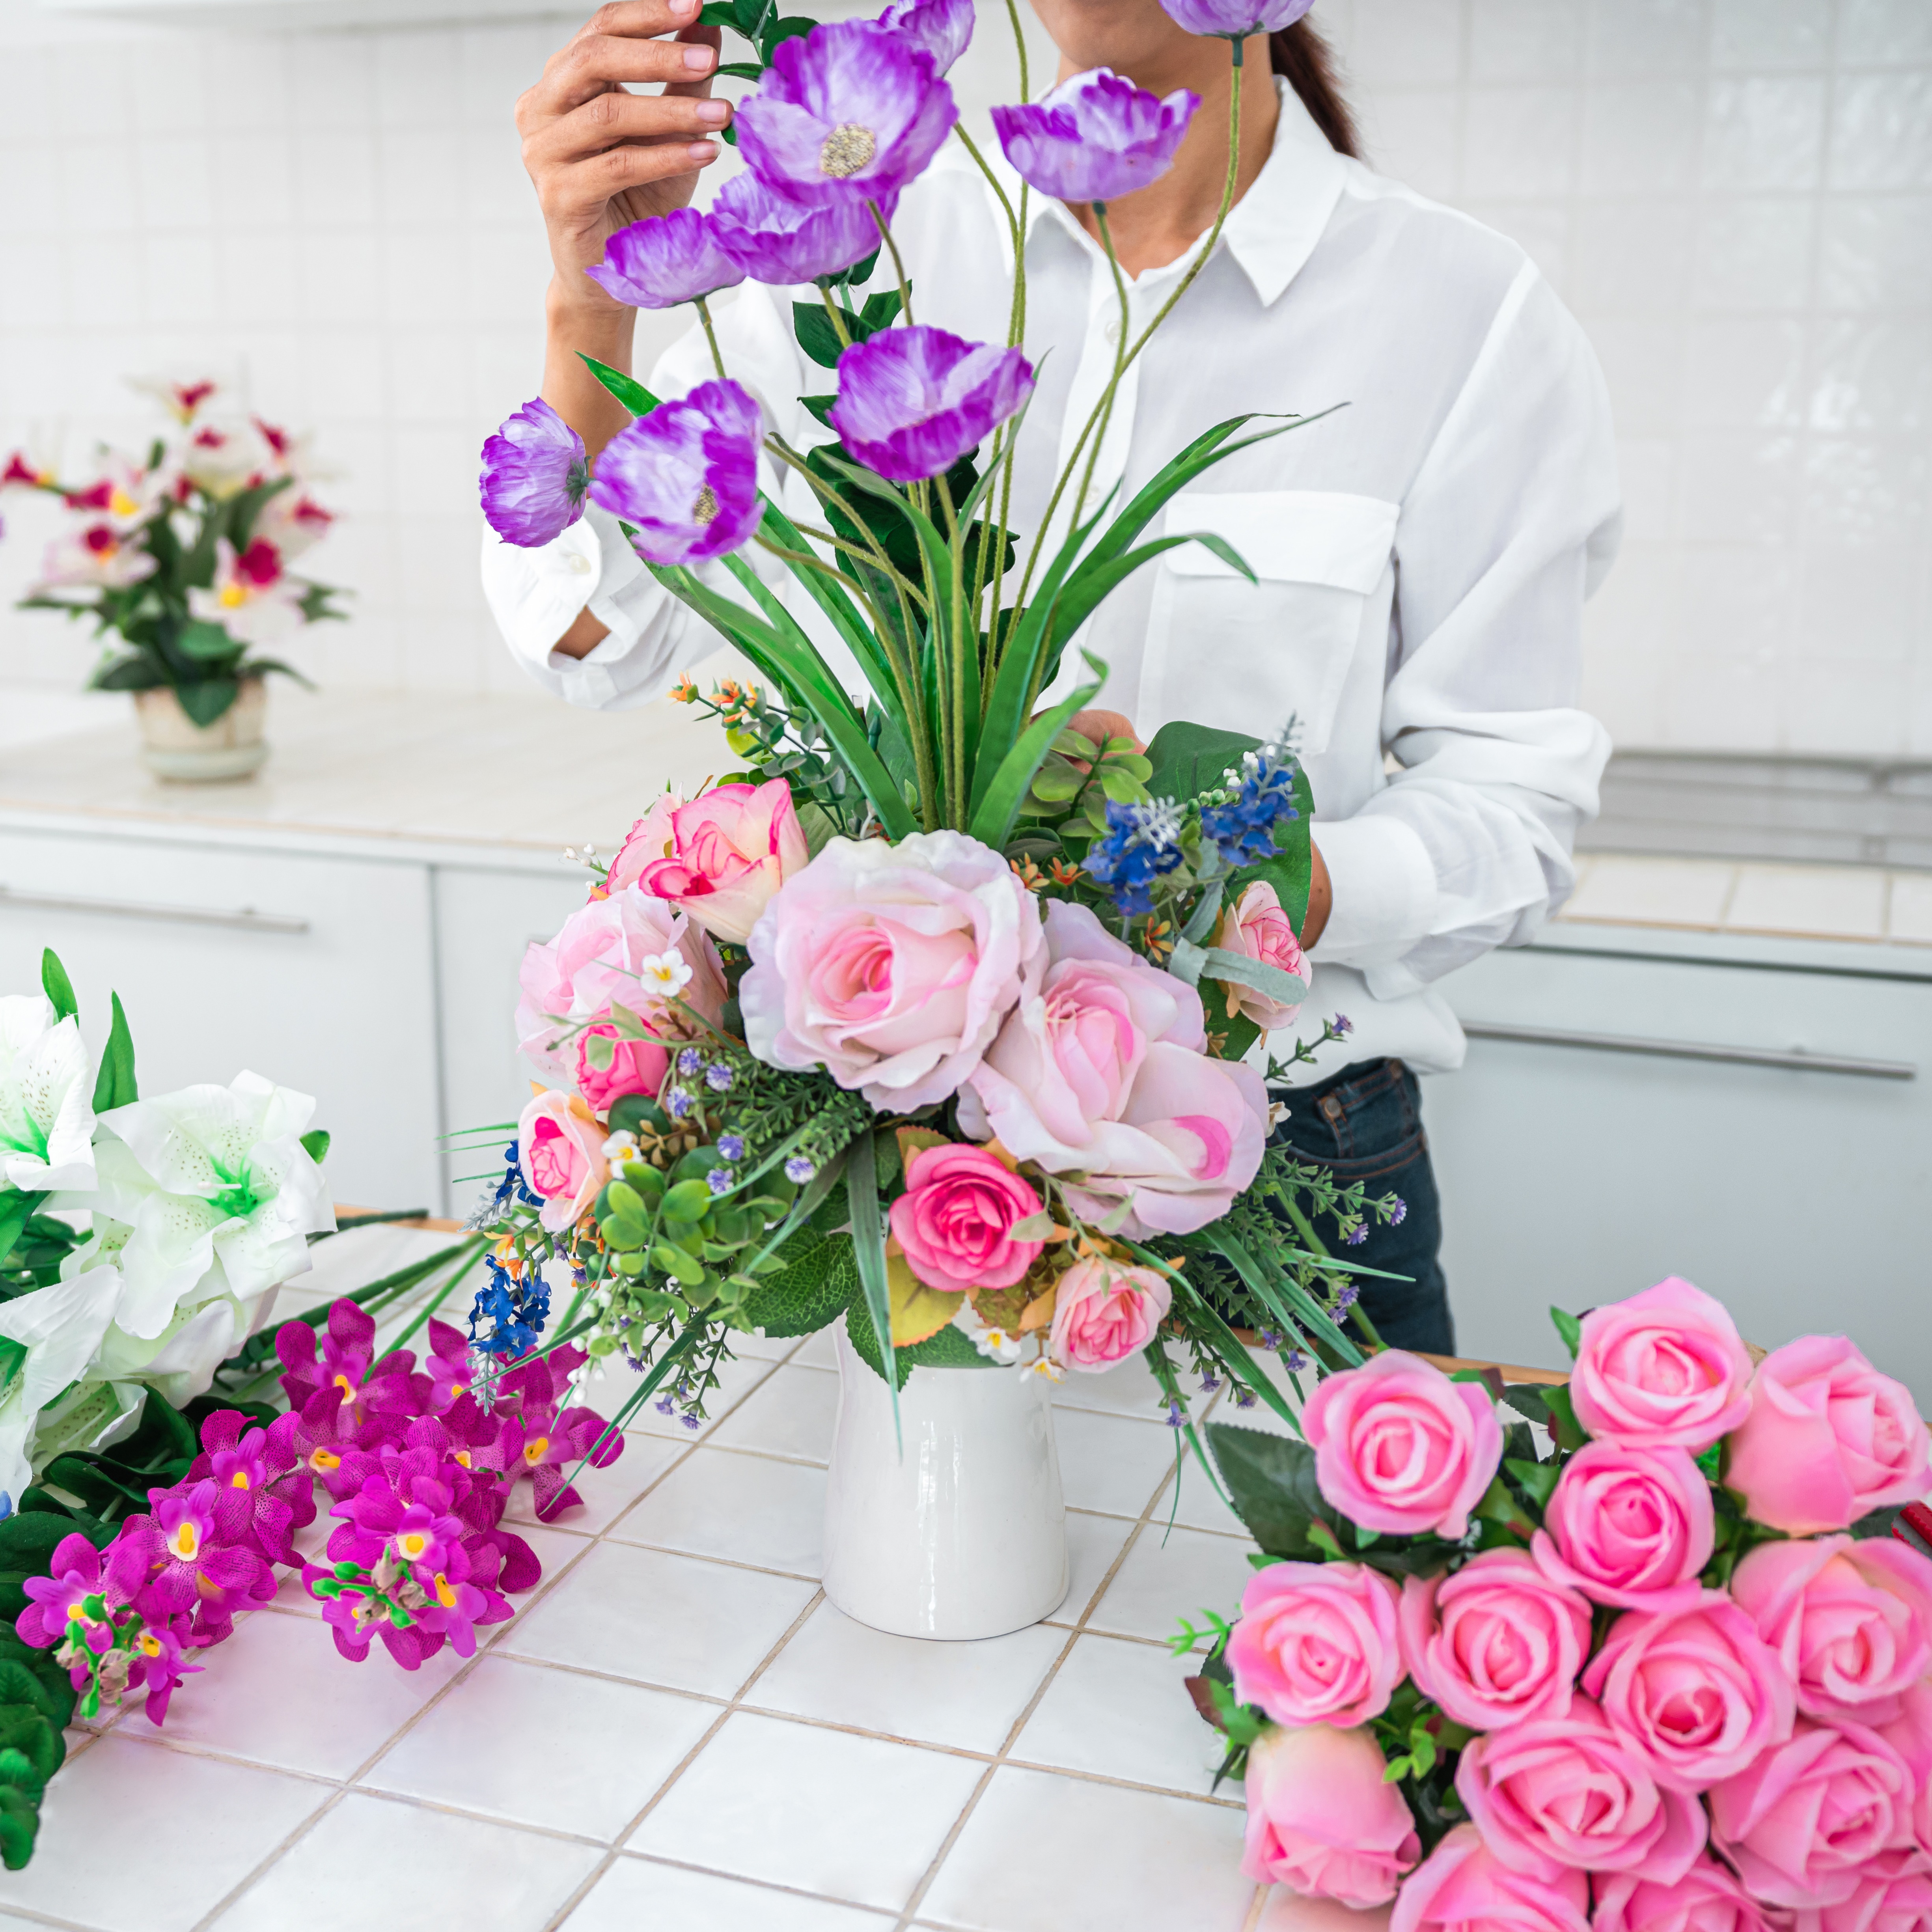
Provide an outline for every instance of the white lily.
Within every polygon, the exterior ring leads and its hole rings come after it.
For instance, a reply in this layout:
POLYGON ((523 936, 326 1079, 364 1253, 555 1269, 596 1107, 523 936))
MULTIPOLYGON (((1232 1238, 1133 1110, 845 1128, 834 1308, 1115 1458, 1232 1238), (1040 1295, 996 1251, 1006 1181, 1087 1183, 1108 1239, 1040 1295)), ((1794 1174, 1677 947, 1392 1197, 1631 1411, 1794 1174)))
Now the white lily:
POLYGON ((112 1268, 97 1268, 0 1304, 0 1490, 16 1501, 33 1477, 32 1453, 40 1412, 90 1370, 121 1293, 120 1276, 112 1268))
POLYGON ((116 1246, 123 1288, 116 1322, 128 1336, 144 1342, 161 1339, 181 1310, 226 1294, 242 1303, 310 1267, 306 1234, 335 1226, 323 1173, 300 1143, 316 1104, 312 1099, 244 1071, 226 1088, 207 1084, 112 1109, 100 1118, 110 1134, 98 1145, 98 1192, 73 1204, 94 1209, 104 1256, 116 1246), (99 1225, 103 1214, 129 1226, 124 1241, 99 1225))
POLYGON ((92 1070, 76 1020, 57 1017, 52 1003, 43 994, 0 997, 0 1186, 34 1192, 92 1187, 96 1178, 92 1149, 92 1070))

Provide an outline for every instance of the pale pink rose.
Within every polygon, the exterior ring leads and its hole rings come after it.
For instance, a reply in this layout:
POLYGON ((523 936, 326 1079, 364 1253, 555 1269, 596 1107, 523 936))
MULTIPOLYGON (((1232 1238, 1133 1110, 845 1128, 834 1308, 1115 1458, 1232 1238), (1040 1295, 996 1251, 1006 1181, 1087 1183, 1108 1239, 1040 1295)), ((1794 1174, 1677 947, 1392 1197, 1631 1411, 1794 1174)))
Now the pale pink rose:
POLYGON ((1714 1543, 1714 1518, 1708 1481, 1684 1450, 1627 1449, 1608 1442, 1594 1442, 1574 1454, 1565 1464, 1532 1544, 1535 1560, 1545 1573, 1600 1604, 1658 1612, 1688 1606, 1699 1600, 1699 1574, 1710 1559, 1714 1543))
POLYGON ((1898 1753, 1908 1767, 1912 1794, 1912 1828, 1914 1838, 1920 1850, 1932 1856, 1932 1680, 1922 1679, 1903 1693, 1898 1714, 1874 1726, 1898 1753))
POLYGON ((1301 1416, 1305 1440, 1316 1450, 1316 1478, 1322 1496, 1354 1523, 1378 1532, 1409 1534, 1435 1532, 1454 1540, 1466 1533, 1469 1513, 1489 1486, 1501 1462, 1503 1436, 1490 1397, 1478 1384, 1456 1382, 1418 1355, 1394 1348, 1377 1354, 1360 1368, 1337 1372, 1316 1384, 1301 1416))
POLYGON ((641 890, 675 904, 718 938, 742 945, 772 896, 808 862, 810 854, 787 782, 781 777, 756 786, 739 783, 716 787, 669 812, 670 852, 644 862, 637 878, 641 890))
POLYGON ((641 1040, 620 1037, 614 1023, 602 1020, 586 1028, 578 1040, 573 1076, 578 1091, 594 1111, 602 1114, 617 1099, 638 1093, 655 1096, 661 1088, 670 1062, 665 1047, 655 1039, 641 1040), (592 1062, 590 1043, 592 1039, 608 1040, 612 1043, 608 1064, 600 1067, 592 1062))
POLYGON ((715 1024, 722 1018, 727 992, 722 963, 708 935, 672 907, 632 887, 590 902, 572 915, 553 940, 529 946, 519 976, 522 996, 515 1019, 521 1050, 533 1063, 556 1078, 570 1078, 575 1071, 577 1033, 586 1024, 608 1019, 614 1004, 630 1010, 672 1040, 696 1030, 684 1015, 647 992, 638 975, 644 961, 674 952, 692 970, 679 998, 715 1024))
POLYGON ((1635 1448, 1678 1447, 1696 1455, 1741 1424, 1749 1408, 1750 1356, 1728 1312, 1721 1304, 1687 1282, 1672 1277, 1624 1300, 1595 1308, 1582 1318, 1580 1348, 1568 1386, 1577 1420, 1592 1436, 1635 1448))
POLYGON ((1420 1840, 1408 1806, 1396 1784, 1384 1781, 1384 1759, 1366 1731, 1316 1725, 1268 1730, 1250 1749, 1246 1776, 1247 1819, 1242 1874, 1258 1882, 1282 1883, 1304 1894, 1335 1899, 1356 1908, 1380 1905, 1394 1896, 1402 1873, 1420 1857, 1420 1840))
POLYGON ((1862 1540, 1838 1535, 1811 1540, 1761 1544, 1747 1555, 1732 1577, 1731 1594, 1780 1658, 1796 1684, 1798 1708, 1813 1718, 1843 1716, 1876 1725, 1898 1714, 1903 1694, 1932 1667, 1932 1562, 1891 1536, 1862 1540))
POLYGON ((550 1089, 533 1096, 519 1118, 518 1133, 520 1162, 525 1180, 544 1203, 538 1217, 544 1228, 556 1233, 574 1224, 591 1206, 608 1175, 602 1148, 608 1135, 580 1096, 550 1089))
POLYGON ((973 1138, 997 1138, 1013 1155, 1052 1174, 1080 1177, 1069 1193, 1077 1212, 1101 1221, 1129 1200, 1132 1209, 1121 1228, 1131 1238, 1190 1232, 1220 1217, 1256 1176, 1264 1147, 1268 1104, 1259 1075, 1244 1064, 1208 1058, 1201 999, 1191 986, 1146 962, 1106 930, 1089 908, 1056 900, 1045 907, 1046 953, 1028 974, 1017 1005, 958 1098, 960 1126, 973 1138))
POLYGON ((1077 1262, 1058 1278, 1054 1316, 1047 1340, 1052 1360, 1068 1370, 1098 1373, 1146 1347, 1169 1312, 1172 1291, 1167 1278, 1156 1269, 1140 1266, 1123 1266, 1100 1258, 1077 1262))
POLYGON ((739 988, 748 1045, 767 1063, 794 1068, 824 1066, 841 1086, 860 1090, 880 1112, 908 1112, 948 1099, 976 1068, 1044 948, 1038 905, 998 853, 957 832, 913 835, 898 844, 834 839, 771 900, 748 940, 753 961, 739 988))
POLYGON ((1582 1688, 1600 1704, 1610 1724, 1636 1748, 1660 1784, 1695 1793, 1745 1768, 1762 1750, 1784 1742, 1791 1735, 1795 1712, 1792 1682, 1780 1657, 1764 1642, 1750 1618, 1722 1591, 1706 1591, 1692 1607, 1658 1615, 1635 1612, 1618 1618, 1584 1673, 1582 1688))
POLYGON ((1012 1228, 1044 1210, 1034 1188, 982 1148, 951 1143, 916 1151, 906 1162, 907 1190, 891 1204, 890 1227, 915 1276, 929 1286, 948 1292, 980 1287, 1004 1288, 1018 1282, 1042 1250, 1040 1240, 1014 1238, 1012 1228))
POLYGON ((1568 1712, 1592 1637, 1592 1607, 1579 1593, 1544 1576, 1526 1551, 1501 1548, 1480 1552, 1451 1574, 1404 1580, 1399 1618, 1404 1654, 1414 1682, 1452 1720, 1480 1732, 1540 1718, 1560 1718, 1568 1712))
POLYGON ((1862 1879, 1846 1899, 1834 1904, 1801 1909, 1780 1921, 1792 1932, 1932 1932, 1932 1870, 1921 1863, 1907 1865, 1894 1874, 1882 1871, 1862 1879))
MULTIPOLYGON (((1212 942, 1215 946, 1306 980, 1309 976, 1297 934, 1272 886, 1262 880, 1249 885, 1234 904, 1224 910, 1212 942)), ((1257 989, 1233 981, 1215 981, 1225 992, 1226 1017, 1243 1013, 1265 1031, 1288 1026, 1299 1012, 1300 1002, 1288 1005, 1257 989)))
POLYGON ((646 865, 671 856, 674 842, 672 814, 686 802, 674 788, 658 796, 645 816, 634 821, 608 868, 602 891, 610 894, 637 884, 646 865))
POLYGON ((1663 1884, 1673 1884, 1690 1870, 1707 1841, 1706 1816, 1694 1796, 1657 1784, 1644 1760, 1588 1698, 1579 1694, 1564 1718, 1522 1724, 1478 1737, 1462 1750, 1454 1785, 1467 1812, 1497 1858, 1519 1870, 1549 1878, 1564 1867, 1601 1874, 1624 1870, 1663 1884))
POLYGON ((1802 1907, 1837 1903, 1849 1898, 1876 1860, 1912 1848, 1911 1774, 1901 1754, 1874 1729, 1841 1721, 1824 1724, 1801 1718, 1787 1743, 1762 1753, 1744 1772, 1714 1786, 1708 1792, 1712 1844, 1727 1857, 1752 1894, 1772 1904, 1802 1907))
POLYGON ((1932 1486, 1932 1439, 1906 1388, 1876 1370, 1848 1339, 1812 1335, 1775 1349, 1760 1364, 1752 1384, 1750 1412, 1731 1438, 1724 1481, 1744 1497, 1752 1519, 1796 1536, 1843 1528, 1874 1509, 1918 1499, 1932 1486))
POLYGON ((1388 1579, 1362 1564, 1276 1562, 1257 1572, 1248 1582, 1226 1654, 1238 1701, 1258 1705, 1276 1723, 1284 1725, 1331 1724, 1346 1728, 1363 1725, 1382 1712, 1404 1673, 1396 1617, 1397 1590, 1388 1579))
POLYGON ((1628 1874, 1612 1874, 1598 1882, 1592 1932, 1770 1932, 1771 1922, 1730 1871, 1714 1858, 1701 1856, 1683 1878, 1672 1885, 1663 1885, 1628 1874))
POLYGON ((1388 1932, 1589 1932, 1588 1882, 1581 1872, 1563 1868, 1547 1878, 1515 1870, 1497 1858, 1474 1826, 1463 1823, 1450 1830, 1426 1862, 1404 1881, 1391 1916, 1388 1932))

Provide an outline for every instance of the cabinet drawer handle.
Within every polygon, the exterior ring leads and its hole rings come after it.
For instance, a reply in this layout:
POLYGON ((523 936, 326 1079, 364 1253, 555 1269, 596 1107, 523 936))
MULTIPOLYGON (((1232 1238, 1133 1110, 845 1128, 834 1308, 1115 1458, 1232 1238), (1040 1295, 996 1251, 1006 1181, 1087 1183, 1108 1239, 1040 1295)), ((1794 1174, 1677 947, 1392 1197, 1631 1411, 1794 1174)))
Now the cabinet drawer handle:
POLYGON ((1850 1056, 1814 1054, 1799 1050, 1780 1051, 1463 1020, 1464 1034, 1473 1038, 1605 1051, 1898 1080, 1915 1079, 1918 1069, 1914 1063, 1850 1056))
POLYGON ((25 892, 0 885, 0 911, 10 908, 30 910, 74 913, 293 935, 306 934, 310 929, 310 922, 304 918, 258 912, 250 909, 224 910, 25 892))

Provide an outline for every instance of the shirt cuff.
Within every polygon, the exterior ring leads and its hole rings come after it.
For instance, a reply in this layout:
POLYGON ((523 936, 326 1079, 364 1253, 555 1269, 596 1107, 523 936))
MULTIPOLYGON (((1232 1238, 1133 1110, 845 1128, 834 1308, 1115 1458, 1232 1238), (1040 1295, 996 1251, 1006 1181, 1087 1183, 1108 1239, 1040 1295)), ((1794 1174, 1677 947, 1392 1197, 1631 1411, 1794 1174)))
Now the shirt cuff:
POLYGON ((1329 873, 1333 902, 1328 921, 1312 952, 1317 962, 1366 968, 1390 962, 1429 932, 1438 882, 1424 841, 1410 826, 1391 815, 1370 813, 1344 820, 1316 822, 1314 841, 1329 873))

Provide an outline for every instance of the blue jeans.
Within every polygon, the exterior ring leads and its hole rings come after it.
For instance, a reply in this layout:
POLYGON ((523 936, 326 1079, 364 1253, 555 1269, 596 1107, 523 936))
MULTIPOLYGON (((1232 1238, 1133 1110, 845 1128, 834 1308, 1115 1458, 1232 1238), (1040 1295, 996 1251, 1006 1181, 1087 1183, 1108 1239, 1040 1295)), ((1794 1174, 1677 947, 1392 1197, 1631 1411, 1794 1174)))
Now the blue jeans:
POLYGON ((1304 1160, 1329 1168, 1344 1186, 1360 1180, 1371 1197, 1394 1192, 1407 1209, 1400 1224, 1388 1227, 1370 1217, 1367 1238, 1355 1248, 1341 1248, 1330 1225, 1315 1224, 1324 1245, 1349 1260, 1413 1279, 1401 1282, 1362 1277, 1362 1307, 1388 1346, 1449 1354, 1454 1352, 1454 1326, 1438 1254, 1441 1236, 1439 1198, 1420 1118, 1419 1082, 1399 1059, 1350 1064, 1323 1084, 1281 1094, 1291 1112, 1272 1138, 1304 1160))

